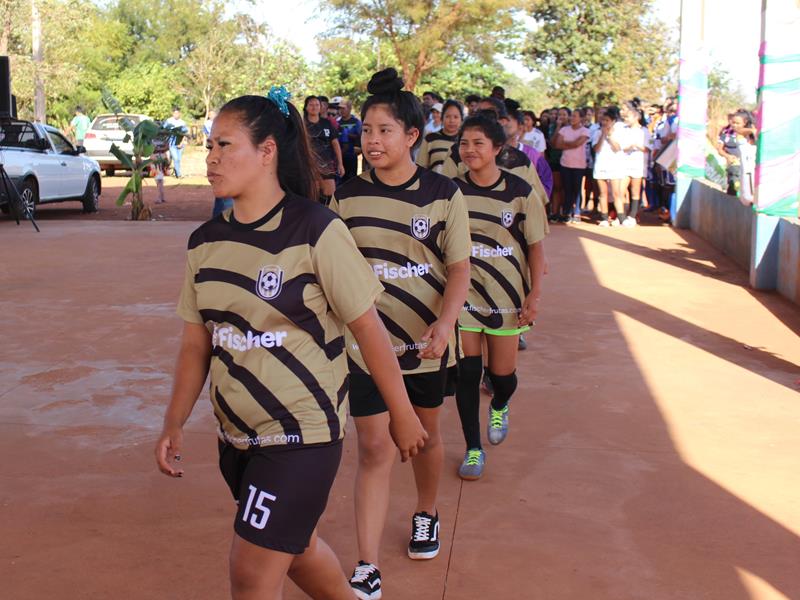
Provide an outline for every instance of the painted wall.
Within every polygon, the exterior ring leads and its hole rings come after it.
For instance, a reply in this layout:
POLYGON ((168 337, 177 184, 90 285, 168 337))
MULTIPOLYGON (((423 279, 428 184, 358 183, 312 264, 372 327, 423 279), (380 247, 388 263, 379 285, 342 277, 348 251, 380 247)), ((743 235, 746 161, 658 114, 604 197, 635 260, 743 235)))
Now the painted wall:
POLYGON ((742 205, 738 198, 730 196, 696 179, 691 184, 689 191, 689 203, 690 229, 735 261, 743 270, 749 270, 751 252, 752 208, 742 205))
POLYGON ((800 305, 800 219, 782 218, 779 227, 779 252, 777 286, 779 293, 800 305))

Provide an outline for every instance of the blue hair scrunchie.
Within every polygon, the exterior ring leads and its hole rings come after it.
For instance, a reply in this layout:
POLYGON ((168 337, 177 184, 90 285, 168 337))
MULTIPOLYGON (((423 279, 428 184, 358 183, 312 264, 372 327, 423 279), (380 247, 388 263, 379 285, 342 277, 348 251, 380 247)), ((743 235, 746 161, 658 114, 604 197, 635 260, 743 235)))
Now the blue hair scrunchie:
POLYGON ((279 86, 272 85, 267 95, 267 99, 276 105, 279 110, 285 117, 289 117, 289 109, 287 103, 287 101, 291 99, 291 94, 283 85, 279 86))

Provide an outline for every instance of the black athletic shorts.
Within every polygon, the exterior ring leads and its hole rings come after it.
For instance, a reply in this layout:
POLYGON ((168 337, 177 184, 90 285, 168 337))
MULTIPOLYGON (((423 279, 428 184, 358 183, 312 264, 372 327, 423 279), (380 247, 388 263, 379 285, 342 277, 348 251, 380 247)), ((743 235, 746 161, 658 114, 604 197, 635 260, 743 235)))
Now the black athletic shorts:
MULTIPOLYGON (((403 375, 403 379, 407 393, 412 405, 423 408, 435 408, 442 405, 447 381, 448 369, 444 368, 438 371, 432 372, 403 375)), ((361 417, 375 415, 389 411, 375 383, 370 375, 359 373, 349 373, 349 392, 350 414, 354 417, 361 417)))
POLYGON ((242 538, 258 546, 290 554, 302 554, 308 546, 311 536, 326 507, 329 493, 339 466, 342 452, 342 442, 294 447, 257 447, 241 450, 219 441, 219 457, 220 469, 238 505, 234 526, 235 532, 242 538))

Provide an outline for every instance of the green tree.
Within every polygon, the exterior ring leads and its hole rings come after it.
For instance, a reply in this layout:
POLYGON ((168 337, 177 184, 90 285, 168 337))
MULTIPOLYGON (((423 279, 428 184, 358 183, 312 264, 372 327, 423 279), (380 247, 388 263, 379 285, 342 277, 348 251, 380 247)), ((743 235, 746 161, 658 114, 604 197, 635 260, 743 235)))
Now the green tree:
POLYGON ((323 58, 316 70, 317 93, 324 93, 330 96, 346 96, 356 105, 361 105, 368 95, 367 85, 371 75, 385 66, 398 64, 388 42, 384 41, 379 47, 377 43, 364 40, 353 41, 345 38, 323 38, 318 41, 320 53, 323 58))
POLYGON ((181 106, 183 99, 180 91, 175 83, 181 76, 178 68, 174 66, 168 66, 155 62, 141 62, 127 68, 109 82, 108 88, 117 99, 125 112, 145 114, 156 119, 163 119, 168 117, 171 113, 173 106, 181 106))
POLYGON ((514 44, 519 30, 514 11, 521 4, 516 0, 330 0, 324 10, 332 15, 334 23, 330 35, 338 37, 347 32, 357 39, 388 41, 409 89, 415 91, 426 75, 450 63, 455 55, 474 57, 491 62, 496 54, 514 44))
POLYGON ((677 64, 676 44, 668 34, 666 26, 650 17, 654 12, 653 0, 536 0, 529 9, 529 13, 536 22, 536 27, 529 35, 523 54, 529 65, 540 72, 553 97, 567 104, 603 104, 637 96, 645 98, 660 99, 664 94, 665 86, 677 64))

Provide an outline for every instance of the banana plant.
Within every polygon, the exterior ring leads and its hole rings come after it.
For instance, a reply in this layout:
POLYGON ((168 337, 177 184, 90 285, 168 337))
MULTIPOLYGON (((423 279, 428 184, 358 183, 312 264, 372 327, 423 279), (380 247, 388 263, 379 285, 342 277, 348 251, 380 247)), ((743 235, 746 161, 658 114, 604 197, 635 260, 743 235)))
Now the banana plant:
MULTIPOLYGON (((116 201, 117 206, 122 206, 128 197, 131 196, 131 220, 149 220, 151 216, 151 209, 144 204, 142 185, 145 174, 154 163, 156 159, 152 158, 156 142, 165 141, 174 136, 179 144, 186 133, 179 128, 163 125, 151 120, 145 119, 135 125, 125 117, 121 117, 118 122, 127 133, 122 142, 126 143, 132 141, 133 153, 129 154, 125 152, 114 143, 109 150, 122 164, 123 168, 129 170, 132 174, 116 201)), ((108 91, 103 90, 103 101, 107 108, 117 115, 125 113, 120 104, 108 91)))

